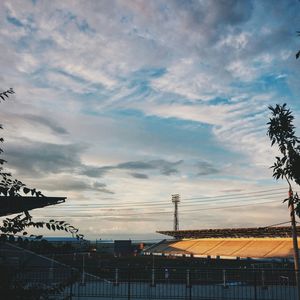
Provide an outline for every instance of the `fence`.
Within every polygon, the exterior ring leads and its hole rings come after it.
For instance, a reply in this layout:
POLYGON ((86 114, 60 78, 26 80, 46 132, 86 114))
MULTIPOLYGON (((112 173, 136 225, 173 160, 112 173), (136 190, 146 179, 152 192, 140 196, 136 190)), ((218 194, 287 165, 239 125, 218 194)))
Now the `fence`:
POLYGON ((216 300, 226 299, 231 300, 297 300, 294 271, 289 269, 209 269, 205 270, 173 268, 155 269, 128 268, 124 269, 97 269, 97 276, 73 269, 49 269, 34 269, 24 270, 15 277, 15 281, 22 285, 25 290, 32 289, 47 290, 51 299, 70 299, 74 300, 113 299, 117 300, 122 299, 155 299, 216 300))

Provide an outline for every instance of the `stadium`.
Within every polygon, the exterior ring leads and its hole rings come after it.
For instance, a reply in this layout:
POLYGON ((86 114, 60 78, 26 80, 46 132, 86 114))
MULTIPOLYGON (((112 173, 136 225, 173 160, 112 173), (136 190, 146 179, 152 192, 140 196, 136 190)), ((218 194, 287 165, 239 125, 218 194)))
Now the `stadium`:
MULTIPOLYGON (((146 255, 178 256, 201 258, 216 259, 244 259, 269 260, 287 260, 292 261, 293 257, 293 247, 291 227, 285 226, 279 227, 270 227, 250 228, 191 230, 157 231, 158 233, 172 237, 172 240, 165 239, 145 249, 143 253, 146 255)), ((300 227, 296 227, 298 233, 300 227)))

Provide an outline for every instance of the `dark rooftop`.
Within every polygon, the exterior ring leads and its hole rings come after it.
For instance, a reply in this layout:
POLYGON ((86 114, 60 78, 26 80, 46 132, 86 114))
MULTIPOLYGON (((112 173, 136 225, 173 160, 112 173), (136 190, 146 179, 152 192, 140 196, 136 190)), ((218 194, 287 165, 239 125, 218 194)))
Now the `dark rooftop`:
POLYGON ((46 206, 59 204, 65 202, 66 197, 44 197, 10 196, 0 196, 0 216, 4 216, 17 213, 20 213, 27 210, 28 211, 33 209, 45 207, 46 206))
MULTIPOLYGON (((203 238, 247 238, 252 237, 256 238, 279 237, 292 237, 292 232, 290 226, 282 226, 280 227, 268 227, 246 228, 238 228, 216 229, 190 230, 166 231, 157 231, 157 233, 174 237, 177 239, 192 238, 196 239, 203 238)), ((297 226, 298 237, 300 230, 300 226, 297 226)))

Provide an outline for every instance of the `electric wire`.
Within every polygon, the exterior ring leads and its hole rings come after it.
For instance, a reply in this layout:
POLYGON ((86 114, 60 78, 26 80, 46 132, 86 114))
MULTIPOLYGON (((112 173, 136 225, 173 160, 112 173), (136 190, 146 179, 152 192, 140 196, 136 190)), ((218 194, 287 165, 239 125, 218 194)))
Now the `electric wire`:
POLYGON ((283 225, 289 223, 291 223, 291 221, 285 221, 287 222, 283 222, 279 223, 266 226, 264 226, 264 228, 275 227, 273 226, 283 225))
MULTIPOLYGON (((194 199, 198 199, 198 201, 194 201, 190 202, 184 200, 192 198, 182 198, 180 206, 196 205, 200 203, 209 203, 225 201, 233 202, 238 201, 242 201, 249 198, 255 198, 255 200, 261 198, 260 196, 268 197, 271 196, 283 196, 283 192, 276 192, 272 193, 268 192, 267 196, 262 195, 267 191, 261 191, 260 194, 256 195, 240 194, 244 197, 240 197, 240 195, 235 195, 228 199, 223 197, 229 197, 227 195, 211 197, 193 198, 194 199)), ((157 206, 170 206, 169 201, 155 203, 153 202, 136 202, 138 201, 132 202, 110 203, 109 204, 105 203, 96 203, 88 204, 90 203, 67 204, 63 206, 66 208, 76 208, 76 207, 80 208, 84 207, 95 208, 108 208, 115 207, 122 208, 123 206, 128 207, 128 205, 133 205, 146 207, 157 206)))
MULTIPOLYGON (((215 196, 219 198, 228 197, 232 197, 244 195, 254 194, 267 193, 278 190, 287 190, 287 188, 281 187, 279 188, 274 188, 269 190, 253 191, 254 192, 238 193, 230 194, 217 196, 215 196)), ((205 198, 205 197, 194 197, 190 198, 184 198, 181 200, 191 200, 205 198)), ((207 198, 211 198, 209 197, 207 197, 207 198)))
MULTIPOLYGON (((76 214, 78 215, 70 215, 44 216, 47 217, 90 217, 116 217, 127 216, 125 217, 132 216, 153 215, 171 214, 174 212, 172 211, 165 211, 147 212, 131 213, 127 213, 123 215, 95 215, 96 211, 92 211, 93 215, 82 215, 76 214)), ((204 208, 199 208, 191 210, 181 210, 180 213, 194 213, 199 211, 216 210, 220 209, 237 208, 256 205, 270 204, 273 203, 279 203, 278 200, 274 200, 270 201, 267 201, 263 202, 246 204, 236 205, 220 206, 216 207, 204 208)))
MULTIPOLYGON (((64 205, 64 209, 65 208, 69 210, 73 210, 80 209, 80 210, 95 209, 112 210, 110 209, 116 208, 119 210, 137 209, 146 208, 170 208, 170 202, 167 203, 158 203, 140 204, 132 206, 133 205, 122 205, 118 204, 104 205, 99 204, 81 205, 76 205, 68 206, 64 205)), ((181 202, 180 207, 190 207, 202 205, 215 205, 222 202, 222 204, 228 203, 245 202, 249 202, 253 201, 264 200, 272 198, 275 198, 275 196, 282 196, 282 193, 273 193, 275 194, 263 195, 249 198, 249 197, 234 199, 233 200, 229 199, 224 199, 216 200, 216 199, 200 201, 197 203, 187 203, 181 202)), ((58 207, 52 207, 53 210, 58 209, 58 207)))
MULTIPOLYGON (((86 207, 71 207, 65 208, 69 211, 88 211, 93 210, 112 211, 116 211, 120 212, 123 211, 134 210, 139 211, 145 209, 159 210, 168 209, 171 207, 171 203, 167 205, 162 207, 158 205, 156 207, 155 205, 150 207, 148 206, 134 206, 120 207, 117 205, 109 207, 92 206, 86 207)), ((183 208, 195 208, 203 206, 214 207, 219 204, 223 204, 222 205, 238 203, 242 202, 246 204, 257 203, 261 203, 256 201, 258 201, 258 200, 262 201, 272 199, 274 199, 274 196, 270 197, 265 197, 257 199, 253 199, 249 200, 249 199, 241 201, 232 201, 219 203, 215 202, 210 203, 192 204, 181 205, 180 207, 180 211, 183 211, 183 208)), ((52 210, 60 210, 59 207, 53 207, 52 210)), ((279 202, 280 202, 280 198, 279 200, 275 200, 279 202)))
MULTIPOLYGON (((169 199, 168 202, 162 202, 150 203, 145 201, 141 202, 110 203, 110 204, 105 203, 79 204, 67 205, 61 204, 60 207, 49 207, 47 212, 52 212, 51 216, 43 216, 46 217, 73 218, 77 217, 82 218, 111 218, 116 220, 119 218, 132 217, 141 218, 148 215, 154 215, 158 216, 163 215, 173 215, 173 210, 170 210, 171 204, 169 199), (64 215, 60 215, 54 216, 56 208, 58 213, 64 208, 64 215)), ((264 205, 274 203, 280 204, 281 200, 261 201, 265 200, 284 197, 282 192, 287 190, 281 187, 267 190, 263 190, 244 193, 238 193, 208 197, 207 196, 188 198, 182 198, 180 214, 192 214, 203 211, 240 208, 259 205, 264 205)))

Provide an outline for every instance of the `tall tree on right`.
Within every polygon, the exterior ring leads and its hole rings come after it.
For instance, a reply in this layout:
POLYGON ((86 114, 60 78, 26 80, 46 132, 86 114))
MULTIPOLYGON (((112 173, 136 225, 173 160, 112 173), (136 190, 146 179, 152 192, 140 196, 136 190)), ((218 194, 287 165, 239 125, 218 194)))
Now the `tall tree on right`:
POLYGON ((294 117, 291 110, 287 108, 286 104, 280 105, 277 104, 275 107, 269 106, 271 113, 270 121, 268 123, 268 135, 271 141, 271 146, 277 145, 281 156, 276 156, 276 160, 271 168, 273 169, 273 176, 276 180, 283 179, 287 182, 289 188, 288 197, 283 201, 288 203, 290 212, 293 240, 294 256, 295 272, 298 290, 298 299, 300 300, 300 285, 299 262, 299 253, 297 237, 297 232, 295 214, 299 217, 300 215, 300 199, 297 193, 293 193, 292 182, 294 182, 298 185, 300 185, 300 140, 295 133, 295 127, 293 124, 294 117))

